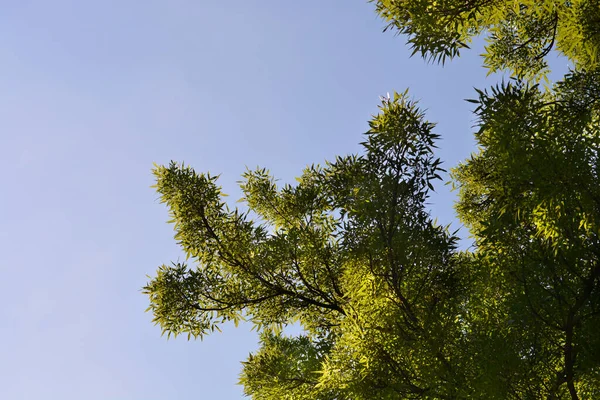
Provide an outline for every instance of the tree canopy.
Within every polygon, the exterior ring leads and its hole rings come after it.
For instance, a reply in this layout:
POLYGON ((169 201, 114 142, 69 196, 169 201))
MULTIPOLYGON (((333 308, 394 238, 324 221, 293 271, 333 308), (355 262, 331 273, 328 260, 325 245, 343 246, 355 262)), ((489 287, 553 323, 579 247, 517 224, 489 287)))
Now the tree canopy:
POLYGON ((387 27, 407 36, 408 42, 414 52, 436 61, 444 61, 459 55, 461 50, 467 48, 475 37, 484 35, 487 45, 483 56, 485 65, 491 72, 508 69, 521 78, 532 78, 548 72, 547 56, 553 48, 569 59, 578 70, 592 70, 598 67, 600 60, 600 0, 570 0, 566 1, 544 0, 370 0, 375 3, 377 12, 387 22, 387 27))
POLYGON ((155 167, 156 189, 169 209, 177 240, 188 258, 187 262, 161 266, 145 288, 155 320, 167 334, 203 337, 227 322, 249 321, 260 333, 261 347, 244 362, 240 380, 247 395, 258 400, 293 399, 583 399, 600 398, 600 74, 597 64, 600 6, 592 1, 376 1, 377 10, 396 30, 407 35, 414 49, 436 60, 454 56, 476 35, 488 33, 486 63, 491 69, 510 68, 518 78, 475 93, 477 153, 451 170, 451 181, 458 193, 456 208, 459 220, 467 226, 475 244, 468 250, 459 250, 457 233, 435 223, 425 204, 444 170, 434 154, 438 133, 406 91, 383 99, 362 144, 362 152, 305 168, 295 184, 279 185, 267 169, 247 170, 241 183, 245 211, 228 207, 215 176, 175 162, 155 167), (553 46, 572 60, 575 69, 546 90, 535 83, 546 67, 544 58, 553 46), (285 336, 281 328, 296 323, 304 329, 300 336, 285 336))

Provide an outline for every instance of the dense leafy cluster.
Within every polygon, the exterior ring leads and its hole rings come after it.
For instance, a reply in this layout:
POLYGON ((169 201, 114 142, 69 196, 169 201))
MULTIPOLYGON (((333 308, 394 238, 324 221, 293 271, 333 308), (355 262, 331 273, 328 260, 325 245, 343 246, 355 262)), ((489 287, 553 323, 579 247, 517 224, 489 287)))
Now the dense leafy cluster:
POLYGON ((571 90, 581 77, 573 73, 551 93, 542 93, 538 87, 524 84, 504 85, 489 92, 480 92, 476 110, 480 128, 475 136, 482 150, 453 170, 454 180, 461 190, 457 207, 460 219, 468 225, 476 241, 475 255, 485 267, 486 285, 495 290, 481 299, 485 307, 472 317, 475 324, 486 318, 494 318, 498 323, 481 328, 502 341, 502 359, 493 357, 483 365, 497 365, 496 372, 514 391, 513 398, 577 398, 576 393, 587 399, 600 396, 600 219, 600 128, 597 107, 579 108, 580 99, 571 98, 571 90))
POLYGON ((362 155, 340 157, 322 167, 308 167, 295 185, 278 188, 266 170, 248 171, 241 185, 248 206, 258 220, 250 220, 249 214, 227 209, 214 178, 175 164, 156 168, 157 190, 170 208, 181 246, 197 265, 195 269, 183 264, 161 267, 156 278, 146 287, 156 320, 166 332, 203 336, 224 321, 248 319, 263 333, 263 349, 247 361, 243 378, 247 392, 258 398, 347 398, 346 392, 367 399, 375 388, 382 398, 417 391, 432 391, 431 379, 455 379, 446 359, 458 343, 455 315, 459 297, 464 295, 454 253, 456 239, 431 221, 423 206, 433 179, 439 179, 440 161, 433 157, 434 139, 433 127, 406 96, 397 94, 382 104, 380 113, 371 123, 362 155), (307 336, 289 339, 277 333, 281 326, 296 322, 302 325, 307 336), (414 367, 421 362, 426 367, 418 374, 414 367))
POLYGON ((363 152, 306 168, 295 184, 279 185, 265 168, 245 172, 241 185, 246 212, 229 208, 215 176, 195 172, 191 167, 175 163, 155 167, 156 189, 169 208, 178 241, 190 262, 162 266, 145 288, 155 320, 167 334, 203 337, 227 322, 249 321, 260 333, 261 347, 244 362, 241 380, 246 394, 256 400, 477 399, 600 399, 600 103, 600 76, 597 61, 599 6, 592 1, 378 1, 376 9, 394 27, 407 35, 415 49, 436 58, 453 57, 475 34, 489 33, 486 59, 491 69, 510 67, 518 78, 477 93, 475 104, 478 151, 451 171, 451 181, 459 193, 456 210, 475 242, 469 251, 458 251, 458 238, 433 220, 426 208, 426 200, 443 170, 434 154, 437 133, 406 92, 383 100, 362 145, 363 152), (542 89, 534 82, 546 66, 542 59, 553 45, 570 58, 576 68, 551 88, 542 89), (302 335, 283 335, 282 328, 291 324, 302 326, 302 335))
POLYGON ((474 37, 485 35, 487 44, 484 56, 485 64, 492 72, 508 68, 518 77, 532 78, 548 72, 546 57, 554 47, 580 70, 595 70, 600 64, 600 0, 594 0, 387 0, 370 0, 376 3, 376 10, 387 23, 387 27, 407 36, 414 52, 436 61, 442 61, 459 55, 461 49, 467 48, 474 37))

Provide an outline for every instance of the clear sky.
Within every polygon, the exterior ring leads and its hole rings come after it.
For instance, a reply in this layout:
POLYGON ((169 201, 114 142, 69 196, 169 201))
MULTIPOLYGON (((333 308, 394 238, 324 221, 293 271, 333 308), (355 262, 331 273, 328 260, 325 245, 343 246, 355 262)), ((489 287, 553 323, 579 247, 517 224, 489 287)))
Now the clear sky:
MULTIPOLYGON (((365 0, 290 1, 274 0, 2 0, 0 18, 0 291, 0 399, 129 399, 242 399, 241 387, 236 385, 241 362, 256 345, 256 336, 244 327, 208 337, 204 341, 166 340, 144 311, 148 300, 139 292, 158 265, 180 257, 166 211, 150 188, 152 163, 167 163, 172 159, 189 163, 197 170, 222 173, 220 182, 233 201, 240 196, 236 184, 246 167, 265 166, 284 182, 292 180, 305 165, 356 151, 371 114, 377 112, 378 95, 410 88, 442 135, 439 154, 449 168, 473 151, 471 106, 462 99, 474 97, 473 87, 489 86, 476 49, 442 68, 409 56, 402 37, 381 33, 383 25, 365 0)), ((433 214, 445 223, 453 221, 452 195, 441 185, 432 202, 433 214)))

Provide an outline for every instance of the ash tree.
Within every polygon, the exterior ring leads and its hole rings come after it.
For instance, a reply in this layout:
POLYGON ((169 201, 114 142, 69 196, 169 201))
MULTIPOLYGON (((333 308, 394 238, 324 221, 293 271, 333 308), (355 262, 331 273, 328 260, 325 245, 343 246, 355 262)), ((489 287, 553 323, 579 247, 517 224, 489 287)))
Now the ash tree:
POLYGON ((595 0, 559 1, 375 0, 376 11, 426 59, 441 61, 455 57, 477 35, 488 35, 484 62, 491 71, 506 69, 514 78, 485 90, 475 90, 474 107, 478 151, 450 171, 450 181, 459 196, 456 205, 458 220, 466 226, 475 245, 460 252, 456 233, 436 224, 425 205, 443 170, 434 153, 438 133, 406 91, 383 100, 378 113, 370 122, 360 153, 305 168, 294 185, 279 185, 267 169, 247 170, 240 185, 247 212, 229 208, 215 176, 175 162, 155 168, 156 189, 169 210, 179 244, 188 257, 187 262, 162 265, 145 288, 155 321, 166 334, 201 338, 228 322, 248 321, 259 332, 261 347, 244 361, 240 380, 246 395, 256 400, 295 399, 600 399, 600 70, 598 63, 600 5, 595 0), (556 84, 537 85, 548 71, 547 54, 554 48, 570 59, 573 69, 556 84), (298 323, 303 333, 294 337, 282 333, 282 327, 298 323))
POLYGON ((423 205, 434 180, 439 179, 440 161, 432 155, 437 135, 413 102, 404 93, 382 103, 380 114, 373 119, 363 144, 364 154, 339 157, 325 165, 306 168, 296 184, 277 187, 274 178, 264 169, 245 172, 241 186, 247 206, 254 214, 229 209, 213 176, 196 173, 192 168, 174 163, 156 168, 157 190, 169 207, 180 245, 195 265, 177 264, 162 267, 146 288, 156 320, 165 332, 200 337, 218 328, 221 322, 247 320, 261 332, 262 348, 245 362, 241 378, 247 394, 259 399, 346 398, 396 398, 400 394, 453 392, 442 380, 459 382, 460 374, 449 361, 461 341, 455 316, 465 296, 455 238, 431 220, 423 205), (306 334, 293 339, 280 334, 281 326, 299 322, 306 334))

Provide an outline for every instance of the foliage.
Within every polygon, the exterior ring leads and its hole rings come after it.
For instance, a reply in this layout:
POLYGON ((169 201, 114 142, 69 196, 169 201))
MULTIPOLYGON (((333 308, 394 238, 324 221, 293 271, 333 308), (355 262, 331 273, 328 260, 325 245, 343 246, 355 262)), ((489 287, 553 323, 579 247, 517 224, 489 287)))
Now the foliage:
POLYGON ((600 61, 600 1, 596 0, 510 0, 370 0, 376 3, 376 11, 387 22, 387 27, 407 36, 409 45, 413 48, 413 54, 418 53, 429 59, 442 62, 457 55, 472 42, 474 37, 485 35, 487 44, 483 62, 492 72, 507 69, 511 70, 515 76, 528 79, 545 74, 549 68, 545 58, 553 48, 569 59, 577 70, 592 70, 597 69, 600 61))
POLYGON ((146 288, 156 320, 166 333, 202 337, 226 321, 248 320, 261 332, 262 348, 245 362, 241 380, 248 395, 256 399, 283 399, 510 398, 563 398, 569 391, 599 395, 600 341, 596 333, 600 327, 599 213, 600 209, 598 99, 572 96, 582 77, 573 73, 551 94, 518 82, 479 92, 476 111, 480 121, 476 137, 482 150, 452 171, 461 196, 456 209, 475 237, 476 251, 468 253, 456 251, 456 238, 431 220, 424 206, 433 181, 439 179, 440 161, 433 156, 435 128, 403 93, 384 101, 367 134, 362 155, 342 156, 324 166, 309 166, 295 185, 278 186, 266 170, 247 171, 241 184, 248 207, 256 216, 228 209, 214 177, 175 163, 155 169, 158 191, 170 209, 179 242, 196 267, 180 264, 162 267, 146 288), (280 327, 298 322, 306 333, 301 337, 285 337, 280 327), (579 106, 580 115, 571 114, 579 106))
MULTIPOLYGON (((493 88, 491 93, 480 91, 476 111, 480 128, 475 135, 481 150, 452 171, 460 190, 457 208, 461 221, 467 224, 476 241, 476 253, 487 266, 488 285, 495 289, 495 296, 488 295, 489 310, 482 311, 499 322, 488 327, 506 343, 503 357, 490 359, 488 365, 492 364, 515 398, 577 398, 576 393, 588 393, 582 398, 597 398, 600 394, 600 286, 600 174, 600 134, 598 98, 572 97, 574 85, 578 85, 582 76, 572 73, 551 92, 542 92, 537 86, 517 82, 493 88)), ((482 316, 474 316, 475 323, 482 316)))
POLYGON ((257 398, 281 398, 302 386, 308 398, 349 398, 370 398, 375 389, 383 399, 403 393, 437 391, 431 379, 457 379, 447 360, 457 345, 455 313, 464 291, 454 249, 456 238, 432 222, 423 206, 434 179, 439 179, 440 161, 433 156, 434 128, 404 93, 382 103, 381 113, 372 120, 364 144, 365 154, 340 157, 322 167, 314 165, 306 169, 296 185, 279 188, 266 170, 247 171, 241 185, 247 205, 258 217, 253 222, 247 213, 227 209, 213 176, 195 173, 190 167, 174 164, 156 168, 157 190, 170 209, 180 245, 197 265, 194 269, 182 264, 163 266, 145 289, 151 300, 151 309, 165 332, 202 337, 225 321, 249 320, 263 335, 263 349, 247 361, 243 376, 247 392, 257 398), (287 339, 276 333, 281 326, 297 322, 306 330, 305 338, 287 339), (257 384, 256 376, 271 380, 269 384, 257 384), (291 365, 293 372, 280 366, 291 365))
POLYGON ((517 78, 476 93, 475 106, 478 151, 451 171, 452 184, 458 191, 457 214, 472 236, 475 245, 468 251, 457 250, 458 238, 445 227, 438 226, 426 210, 426 200, 443 170, 434 154, 438 134, 406 92, 383 100, 362 145, 364 152, 306 168, 295 184, 279 186, 267 169, 247 170, 240 184, 247 212, 229 208, 215 176, 195 172, 190 166, 174 163, 155 167, 156 189, 169 209, 177 240, 188 257, 187 262, 161 266, 143 291, 150 297, 150 309, 164 333, 200 338, 228 322, 249 321, 260 334, 261 347, 244 362, 240 380, 247 395, 258 400, 293 399, 351 400, 376 399, 600 399, 600 71, 598 60, 600 8, 595 0, 539 1, 377 0, 377 11, 399 32, 407 35, 415 51, 440 62, 455 56, 475 35, 489 34, 485 60, 491 71, 509 67, 517 78), (543 91, 535 82, 548 69, 544 58, 554 46, 576 66, 563 80, 543 91), (304 330, 300 336, 285 336, 281 328, 298 323, 304 330))

